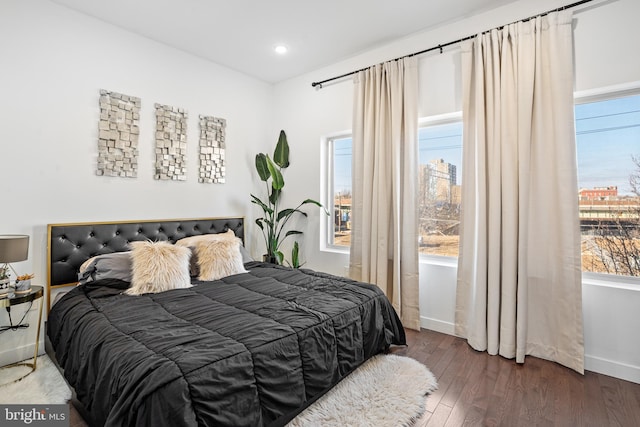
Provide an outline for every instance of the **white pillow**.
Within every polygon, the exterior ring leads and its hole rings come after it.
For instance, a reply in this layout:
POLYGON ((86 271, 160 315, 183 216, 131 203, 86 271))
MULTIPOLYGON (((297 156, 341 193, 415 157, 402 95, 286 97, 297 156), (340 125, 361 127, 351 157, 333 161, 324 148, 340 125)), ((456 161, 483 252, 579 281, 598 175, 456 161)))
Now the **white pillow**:
POLYGON ((147 293, 156 293, 174 289, 191 287, 189 272, 189 259, 191 255, 190 249, 186 247, 176 246, 166 241, 153 242, 147 241, 130 242, 132 261, 132 277, 131 286, 125 293, 131 295, 139 295, 147 293))
POLYGON ((240 251, 241 241, 237 237, 232 240, 228 239, 217 240, 202 240, 195 243, 195 254, 197 255, 199 270, 199 275, 198 279, 204 281, 211 281, 232 275, 247 272, 244 266, 241 252, 240 251))

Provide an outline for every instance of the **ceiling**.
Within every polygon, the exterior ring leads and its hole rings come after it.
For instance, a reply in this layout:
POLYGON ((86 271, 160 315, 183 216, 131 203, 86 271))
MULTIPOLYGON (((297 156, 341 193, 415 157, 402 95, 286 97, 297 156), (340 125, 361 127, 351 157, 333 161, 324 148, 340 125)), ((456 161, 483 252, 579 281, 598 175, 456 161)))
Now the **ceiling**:
POLYGON ((148 38, 203 58, 270 83, 276 83, 323 67, 414 33, 422 31, 515 1, 510 0, 327 0, 312 2, 307 0, 109 0, 51 0, 56 3, 148 38), (279 55, 274 52, 276 44, 284 44, 290 49, 286 55, 279 55))

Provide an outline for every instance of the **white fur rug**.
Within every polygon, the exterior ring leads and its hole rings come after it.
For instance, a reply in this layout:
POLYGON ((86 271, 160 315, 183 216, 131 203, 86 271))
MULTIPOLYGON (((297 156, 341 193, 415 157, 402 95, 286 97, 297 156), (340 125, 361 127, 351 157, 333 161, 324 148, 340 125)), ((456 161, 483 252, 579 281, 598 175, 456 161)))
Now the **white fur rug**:
POLYGON ((426 395, 437 388, 436 379, 426 366, 411 358, 394 355, 378 355, 369 360, 289 423, 286 427, 303 427, 356 426, 360 427, 377 426, 411 426, 424 412, 426 395))
MULTIPOLYGON (((411 358, 394 355, 378 355, 368 361, 289 423, 287 427, 335 427, 400 426, 411 426, 424 412, 426 395, 437 388, 436 379, 426 366, 411 358)), ((47 355, 38 357, 37 370, 20 381, 0 386, 0 404, 64 404, 71 398, 71 392, 58 370, 47 355)), ((0 370, 0 383, 4 383, 18 377, 30 368, 18 367, 0 370)))
POLYGON ((5 384, 0 387, 0 404, 65 404, 71 397, 71 392, 62 376, 53 363, 47 355, 43 355, 38 357, 35 371, 31 373, 21 380, 16 382, 9 382, 28 372, 31 368, 23 366, 13 367, 0 370, 0 384, 5 384))

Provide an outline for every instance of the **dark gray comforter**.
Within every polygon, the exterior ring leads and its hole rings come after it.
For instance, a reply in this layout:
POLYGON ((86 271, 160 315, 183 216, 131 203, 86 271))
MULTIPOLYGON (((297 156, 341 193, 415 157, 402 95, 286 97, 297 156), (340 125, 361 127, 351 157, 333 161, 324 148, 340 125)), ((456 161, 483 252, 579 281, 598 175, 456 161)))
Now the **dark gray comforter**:
POLYGON ((73 289, 54 306, 49 316, 47 332, 66 378, 97 425, 117 426, 257 426, 282 424, 367 359, 394 344, 406 344, 403 328, 389 301, 377 287, 307 270, 294 270, 256 262, 246 264, 249 273, 232 276, 213 282, 195 282, 192 288, 134 297, 121 294, 130 283, 112 279, 104 279, 73 289))

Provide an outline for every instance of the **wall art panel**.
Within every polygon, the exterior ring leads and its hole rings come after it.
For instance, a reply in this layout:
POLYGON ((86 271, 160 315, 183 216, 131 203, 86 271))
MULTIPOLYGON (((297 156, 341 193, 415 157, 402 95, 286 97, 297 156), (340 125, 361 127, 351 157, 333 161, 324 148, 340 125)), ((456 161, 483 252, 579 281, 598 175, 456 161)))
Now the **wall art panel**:
POLYGON ((177 180, 182 181, 186 180, 187 140, 187 120, 188 114, 184 109, 160 104, 155 104, 156 114, 156 151, 155 173, 154 178, 158 180, 177 180))
POLYGON ((226 119, 200 115, 199 117, 200 129, 199 152, 199 182, 204 183, 225 183, 225 137, 226 119))
POLYGON ((133 178, 137 177, 137 172, 139 124, 141 102, 140 98, 106 90, 100 90, 99 104, 100 108, 100 116, 98 134, 98 156, 96 173, 100 176, 112 176, 133 178))

